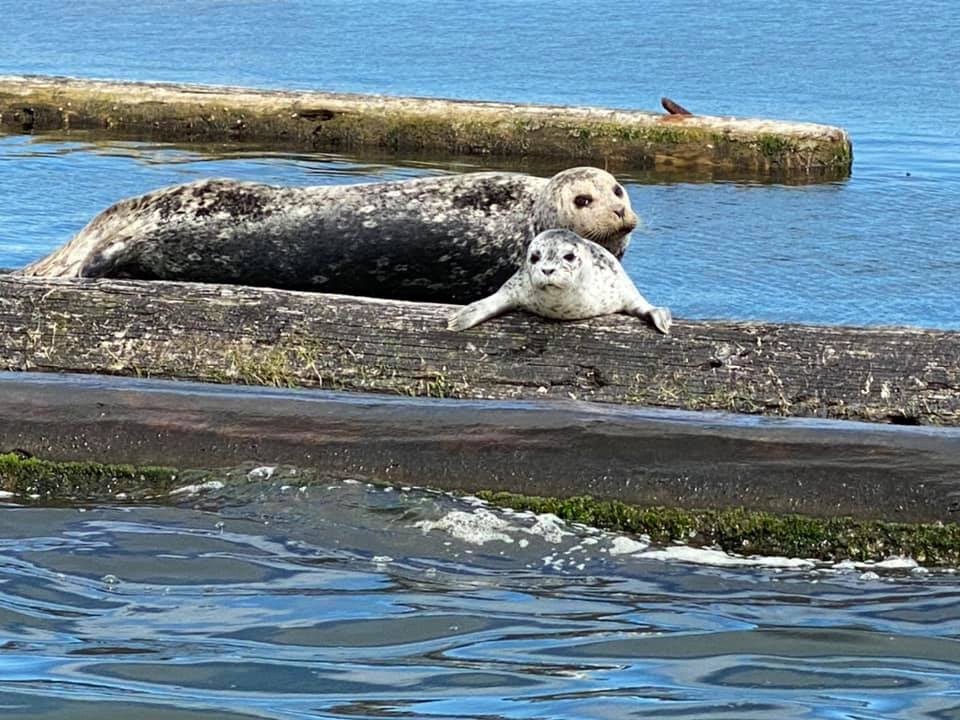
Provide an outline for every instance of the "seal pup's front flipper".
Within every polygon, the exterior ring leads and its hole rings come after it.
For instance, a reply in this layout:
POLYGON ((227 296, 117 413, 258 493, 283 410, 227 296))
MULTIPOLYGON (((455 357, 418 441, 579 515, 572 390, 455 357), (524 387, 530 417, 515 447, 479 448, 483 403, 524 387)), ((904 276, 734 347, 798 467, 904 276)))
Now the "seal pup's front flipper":
POLYGON ((641 294, 623 268, 617 268, 617 282, 619 293, 624 299, 622 307, 618 312, 637 317, 643 319, 652 325, 663 334, 668 334, 672 325, 672 314, 668 307, 654 306, 641 294))
POLYGON ((635 295, 629 302, 625 303, 623 309, 619 312, 641 318, 653 325, 657 330, 664 334, 668 334, 672 325, 672 314, 668 307, 653 306, 638 292, 634 285, 633 290, 635 295))
POLYGON ((494 317, 521 306, 516 291, 519 281, 519 272, 514 275, 494 294, 465 306, 451 314, 448 319, 447 328, 452 331, 461 331, 474 326, 494 317))
POLYGON ((668 334, 672 325, 672 314, 668 307, 657 306, 652 308, 647 314, 646 319, 659 331, 664 334, 668 334))

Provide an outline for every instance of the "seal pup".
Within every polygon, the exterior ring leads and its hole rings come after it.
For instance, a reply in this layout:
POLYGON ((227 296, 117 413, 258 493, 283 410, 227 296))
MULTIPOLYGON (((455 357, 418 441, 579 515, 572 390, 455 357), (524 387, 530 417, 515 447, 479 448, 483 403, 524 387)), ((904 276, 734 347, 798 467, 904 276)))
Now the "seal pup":
POLYGON ((637 219, 624 188, 607 172, 590 166, 567 169, 548 179, 513 173, 488 172, 344 186, 283 187, 228 180, 203 180, 169 187, 119 202, 98 215, 66 245, 22 270, 22 274, 47 277, 101 277, 213 282, 424 301, 466 303, 494 292, 522 265, 529 240, 547 228, 567 228, 622 257, 637 219))
POLYGON ((623 313, 643 318, 664 334, 668 334, 673 319, 668 308, 653 306, 640 294, 622 266, 608 250, 567 230, 555 229, 539 233, 530 244, 524 265, 494 294, 455 311, 448 319, 448 330, 459 331, 472 327, 488 319, 513 309, 523 309, 547 318, 567 320, 584 319, 606 314, 623 313))

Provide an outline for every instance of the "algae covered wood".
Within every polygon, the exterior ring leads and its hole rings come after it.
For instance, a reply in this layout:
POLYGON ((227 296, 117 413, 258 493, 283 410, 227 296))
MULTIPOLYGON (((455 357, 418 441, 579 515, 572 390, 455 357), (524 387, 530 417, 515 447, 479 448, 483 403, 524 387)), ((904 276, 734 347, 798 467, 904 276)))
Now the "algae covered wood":
POLYGON ((170 141, 238 141, 262 143, 272 147, 332 151, 373 148, 395 151, 425 151, 513 158, 554 158, 619 168, 710 167, 751 171, 763 175, 844 177, 850 173, 853 147, 845 130, 827 125, 758 119, 663 114, 644 111, 310 92, 266 91, 229 87, 101 81, 31 76, 0 76, 0 129, 33 132, 82 128, 104 130, 121 136, 170 141))
POLYGON ((919 424, 960 425, 960 333, 919 329, 824 327, 741 322, 693 322, 678 320, 669 336, 660 335, 635 317, 613 316, 578 322, 552 322, 521 313, 506 315, 459 334, 445 330, 449 306, 245 287, 152 281, 48 279, 2 276, 0 280, 0 369, 107 373, 281 386, 303 386, 436 397, 515 399, 571 398, 612 403, 919 424))
POLYGON ((747 422, 730 414, 618 408, 566 401, 497 403, 393 397, 83 375, 0 372, 0 492, 61 502, 182 497, 176 490, 261 481, 275 488, 292 481, 298 488, 345 477, 400 486, 427 484, 446 491, 474 493, 502 505, 560 515, 563 519, 621 532, 648 534, 655 542, 718 545, 733 552, 865 560, 903 553, 925 563, 956 563, 960 554, 960 527, 955 523, 959 508, 960 431, 954 428, 904 428, 840 421, 752 418, 747 422))

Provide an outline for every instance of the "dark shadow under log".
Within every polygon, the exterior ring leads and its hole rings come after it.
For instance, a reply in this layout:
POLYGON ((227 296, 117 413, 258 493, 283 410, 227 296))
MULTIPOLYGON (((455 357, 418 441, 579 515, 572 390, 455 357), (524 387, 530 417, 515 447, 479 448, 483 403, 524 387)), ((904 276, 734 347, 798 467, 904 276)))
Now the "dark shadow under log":
POLYGON ((0 279, 0 370, 100 373, 289 387, 299 386, 429 397, 489 399, 572 399, 669 408, 848 419, 907 424, 960 425, 960 333, 917 329, 826 327, 744 322, 678 322, 670 336, 661 336, 635 318, 615 316, 570 323, 550 322, 518 312, 458 334, 445 330, 448 306, 233 286, 114 280, 52 280, 2 275, 0 279))

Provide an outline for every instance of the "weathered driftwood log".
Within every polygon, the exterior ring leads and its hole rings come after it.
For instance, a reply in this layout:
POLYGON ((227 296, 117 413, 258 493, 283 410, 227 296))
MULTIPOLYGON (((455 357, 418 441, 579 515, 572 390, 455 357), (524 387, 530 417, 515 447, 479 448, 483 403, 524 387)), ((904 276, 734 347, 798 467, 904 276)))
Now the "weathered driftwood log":
POLYGON ((851 140, 843 129, 818 124, 708 116, 672 115, 640 111, 307 92, 270 91, 190 85, 112 82, 46 77, 0 76, 0 127, 20 131, 44 131, 77 128, 105 129, 120 135, 169 141, 258 141, 279 148, 330 150, 377 148, 408 152, 426 150, 472 155, 522 157, 554 157, 581 163, 605 163, 612 167, 641 167, 711 166, 779 175, 843 177, 849 174, 852 158, 851 140))
MULTIPOLYGON (((960 428, 905 427, 844 421, 745 417, 729 414, 634 408, 561 400, 506 403, 393 397, 370 394, 215 385, 211 383, 0 371, 0 490, 60 500, 110 499, 119 492, 164 497, 172 487, 207 478, 245 483, 249 468, 278 465, 296 468, 296 484, 347 477, 397 485, 427 485, 448 491, 512 493, 506 504, 530 507, 531 496, 568 499, 588 495, 597 503, 615 503, 605 510, 571 499, 564 517, 586 523, 659 535, 664 526, 620 524, 639 508, 707 509, 888 521, 949 523, 949 553, 960 555, 960 428), (46 460, 71 462, 59 467, 25 458, 29 452, 46 460)), ((779 549, 808 556, 837 549, 837 537, 822 546, 805 521, 795 524, 784 518, 787 537, 806 543, 806 549, 779 549)), ((847 534, 849 526, 831 521, 842 547, 868 550, 870 542, 847 534)), ((696 520, 669 537, 686 542, 704 526, 696 520)), ((910 552, 888 542, 885 547, 874 542, 874 553, 910 552)), ((656 524, 678 515, 669 510, 647 516, 656 524)), ((728 538, 737 552, 749 551, 735 535, 728 538)), ((939 531, 916 529, 929 543, 939 531)))
POLYGON ((304 386, 440 397, 517 399, 570 397, 603 402, 918 424, 960 424, 960 333, 900 328, 816 327, 765 323, 677 321, 671 335, 663 337, 635 318, 615 316, 574 323, 551 322, 516 312, 459 334, 444 329, 449 306, 232 286, 113 280, 52 280, 5 276, 0 277, 0 369, 107 373, 281 386, 304 386))

